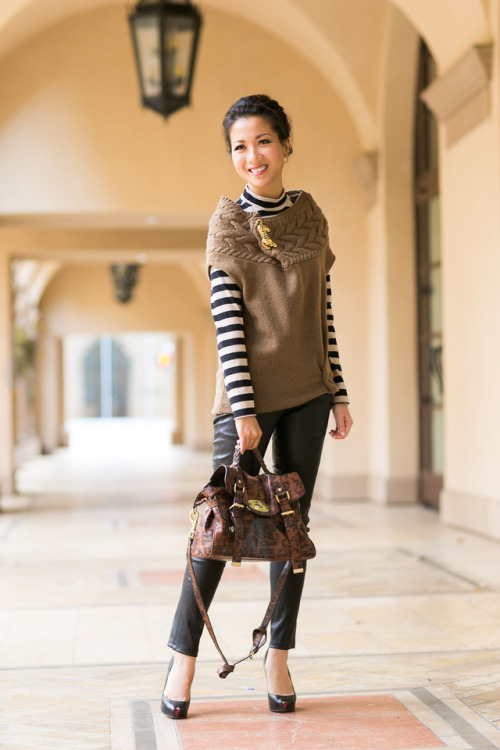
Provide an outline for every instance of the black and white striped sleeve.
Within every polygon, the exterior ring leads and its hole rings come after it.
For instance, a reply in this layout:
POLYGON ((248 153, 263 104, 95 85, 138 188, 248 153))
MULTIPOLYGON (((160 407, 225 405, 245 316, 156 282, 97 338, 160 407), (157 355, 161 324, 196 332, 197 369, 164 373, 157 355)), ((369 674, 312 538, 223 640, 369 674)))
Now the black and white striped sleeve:
POLYGON ((242 295, 240 289, 224 271, 212 269, 210 274, 211 286, 211 309, 216 328, 217 343, 219 355, 224 373, 224 382, 233 413, 235 418, 256 415, 253 390, 249 370, 244 331, 242 295))
POLYGON ((328 356, 335 383, 338 385, 339 389, 333 397, 333 403, 349 403, 348 396, 342 374, 342 369, 340 361, 334 325, 334 318, 332 304, 332 292, 330 275, 328 274, 326 278, 327 298, 327 315, 328 337, 328 356))

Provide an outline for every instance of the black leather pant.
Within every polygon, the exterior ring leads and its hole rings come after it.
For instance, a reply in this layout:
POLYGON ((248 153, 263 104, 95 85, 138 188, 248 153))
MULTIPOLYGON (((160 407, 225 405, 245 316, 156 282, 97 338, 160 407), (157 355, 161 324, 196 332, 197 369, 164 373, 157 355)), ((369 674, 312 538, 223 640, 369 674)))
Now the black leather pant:
MULTIPOLYGON (((300 501, 301 514, 305 524, 308 525, 310 507, 330 411, 331 394, 324 394, 302 405, 284 410, 264 413, 257 416, 263 434, 258 448, 263 456, 272 436, 273 438, 274 472, 279 474, 294 471, 299 473, 306 490, 300 501)), ((183 585, 168 644, 174 650, 192 656, 198 656, 198 647, 204 624, 195 599, 189 572, 186 567, 183 585)), ((295 647, 296 624, 304 582, 306 563, 303 574, 289 573, 272 617, 270 647, 287 650, 295 647)), ((232 462, 235 445, 238 438, 234 419, 231 413, 216 416, 214 423, 214 442, 213 461, 214 467, 232 462)), ((193 559, 193 566, 198 586, 208 610, 221 578, 225 565, 223 561, 193 559)), ((244 471, 255 475, 259 473, 259 466, 251 451, 246 451, 240 462, 244 471)), ((285 563, 276 562, 270 564, 270 583, 272 592, 285 563)))

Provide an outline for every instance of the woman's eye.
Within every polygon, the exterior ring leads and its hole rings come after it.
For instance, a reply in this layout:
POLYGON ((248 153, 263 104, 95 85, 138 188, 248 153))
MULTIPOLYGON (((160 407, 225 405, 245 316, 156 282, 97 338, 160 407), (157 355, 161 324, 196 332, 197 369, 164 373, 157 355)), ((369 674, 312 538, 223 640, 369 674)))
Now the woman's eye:
POLYGON ((261 139, 259 142, 259 144, 266 144, 270 143, 270 140, 268 139, 261 139))
POLYGON ((240 144, 236 146, 235 146, 233 150, 233 151, 237 151, 242 149, 244 145, 240 144))

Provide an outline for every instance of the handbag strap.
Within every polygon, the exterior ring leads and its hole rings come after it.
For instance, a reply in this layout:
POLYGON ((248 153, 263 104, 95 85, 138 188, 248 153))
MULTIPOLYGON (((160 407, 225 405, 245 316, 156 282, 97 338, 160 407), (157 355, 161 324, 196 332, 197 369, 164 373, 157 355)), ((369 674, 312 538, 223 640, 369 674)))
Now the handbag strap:
POLYGON ((303 558, 301 550, 298 528, 298 524, 302 521, 300 515, 291 505, 288 491, 276 496, 281 510, 281 515, 283 519, 286 533, 290 547, 290 553, 292 561, 293 569, 294 574, 303 572, 303 558))
POLYGON ((242 559, 244 536, 243 515, 245 511, 245 506, 241 503, 238 502, 237 494, 235 494, 234 502, 230 509, 232 513, 232 518, 234 529, 234 536, 233 553, 231 565, 240 568, 242 559))
MULTIPOLYGON (((271 473, 267 467, 259 450, 256 448, 251 450, 265 474, 269 474, 271 473)), ((241 457, 241 451, 239 441, 236 444, 235 450, 233 456, 233 460, 231 466, 237 468, 239 464, 241 457)))
POLYGON ((254 656, 265 643, 267 639, 267 629, 284 584, 287 577, 291 569, 291 565, 290 560, 286 562, 280 575, 273 592, 265 614, 260 626, 253 630, 252 636, 253 640, 253 644, 249 654, 236 661, 232 664, 229 664, 218 643, 197 582, 192 561, 191 547, 193 539, 189 539, 187 551, 187 563, 192 583, 195 599, 208 631, 224 663, 218 670, 218 674, 220 678, 226 678, 228 674, 234 671, 235 666, 249 658, 252 659, 254 656))

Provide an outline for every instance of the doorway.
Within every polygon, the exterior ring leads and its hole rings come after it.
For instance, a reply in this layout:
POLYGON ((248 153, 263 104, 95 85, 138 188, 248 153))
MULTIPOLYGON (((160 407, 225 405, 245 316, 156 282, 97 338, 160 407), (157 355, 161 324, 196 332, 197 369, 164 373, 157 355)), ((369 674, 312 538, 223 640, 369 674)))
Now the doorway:
POLYGON ((439 180, 438 130, 435 117, 420 97, 421 92, 428 87, 436 75, 435 61, 425 43, 421 39, 419 56, 416 105, 415 138, 415 181, 416 269, 417 287, 419 407, 420 447, 419 501, 435 508, 439 508, 439 497, 443 484, 443 449, 444 445, 443 422, 443 345, 442 326, 441 239, 439 180))
POLYGON ((65 429, 72 454, 77 453, 88 456, 95 453, 103 457, 118 456, 132 458, 165 455, 177 426, 178 403, 177 372, 177 339, 167 332, 121 332, 114 334, 68 334, 63 338, 64 412, 65 429))

